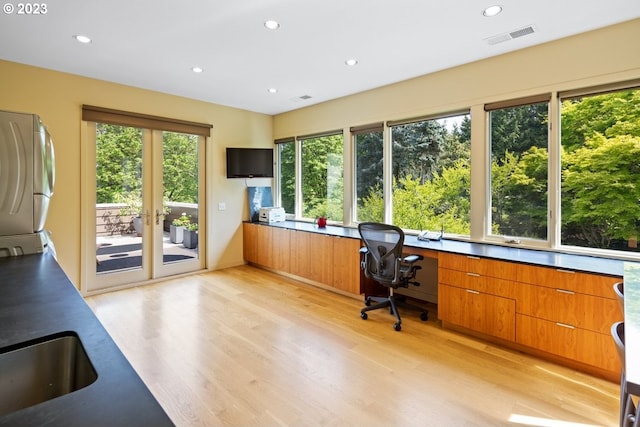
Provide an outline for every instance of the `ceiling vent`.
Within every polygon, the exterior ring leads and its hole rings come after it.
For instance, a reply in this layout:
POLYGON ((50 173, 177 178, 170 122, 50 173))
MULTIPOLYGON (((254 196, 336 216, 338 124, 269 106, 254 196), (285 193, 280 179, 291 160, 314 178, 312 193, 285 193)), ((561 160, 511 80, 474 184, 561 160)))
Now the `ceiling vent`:
POLYGON ((304 101, 308 100, 312 98, 312 96, 308 95, 303 95, 298 97, 292 98, 291 97, 291 101, 295 102, 304 101))
POLYGON ((535 33, 534 27, 530 25, 507 33, 498 35, 485 39, 489 45, 493 45, 524 36, 535 33))

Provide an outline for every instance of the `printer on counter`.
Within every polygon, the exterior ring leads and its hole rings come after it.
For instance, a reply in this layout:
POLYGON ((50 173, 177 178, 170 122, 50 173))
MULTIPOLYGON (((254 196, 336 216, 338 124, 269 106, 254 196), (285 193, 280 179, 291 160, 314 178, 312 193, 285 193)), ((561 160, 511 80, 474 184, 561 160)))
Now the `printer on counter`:
POLYGON ((283 208, 279 207, 264 207, 259 209, 259 222, 265 222, 269 223, 278 222, 285 222, 285 212, 283 208))

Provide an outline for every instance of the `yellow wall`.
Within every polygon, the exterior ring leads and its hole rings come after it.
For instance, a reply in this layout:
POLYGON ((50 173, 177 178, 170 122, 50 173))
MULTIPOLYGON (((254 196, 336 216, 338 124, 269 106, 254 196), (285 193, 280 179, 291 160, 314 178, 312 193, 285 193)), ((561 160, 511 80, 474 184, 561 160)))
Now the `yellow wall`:
MULTIPOLYGON (((213 124, 212 134, 207 147, 213 168, 208 172, 209 228, 209 239, 213 244, 207 256, 207 265, 211 268, 221 268, 243 263, 241 221, 248 218, 245 184, 244 180, 227 180, 225 176, 225 146, 272 146, 272 116, 265 115, 164 94, 3 61, 0 61, 0 109, 39 114, 51 133, 54 143, 56 159, 56 183, 46 226, 52 233, 60 264, 75 285, 79 286, 81 254, 80 244, 81 218, 81 105, 86 104, 179 119, 213 124), (227 210, 217 211, 218 202, 226 202, 227 210)), ((253 185, 270 185, 270 180, 264 180, 253 185)))
MULTIPOLYGON (((490 102, 558 90, 574 89, 597 84, 640 78, 640 19, 628 22, 553 42, 457 67, 377 89, 342 98, 275 116, 274 121, 274 139, 313 133, 388 120, 401 119, 468 108, 490 102)), ((505 43, 518 43, 517 39, 505 43)), ((428 42, 424 47, 428 52, 428 42)))

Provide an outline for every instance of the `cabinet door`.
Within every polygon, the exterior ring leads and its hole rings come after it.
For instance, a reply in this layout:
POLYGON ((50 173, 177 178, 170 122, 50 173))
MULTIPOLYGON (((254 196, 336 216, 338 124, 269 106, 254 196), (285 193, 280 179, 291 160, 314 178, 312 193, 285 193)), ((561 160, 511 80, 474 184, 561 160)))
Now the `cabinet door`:
POLYGON ((517 272, 517 281, 547 287, 564 289, 585 294, 601 296, 607 298, 615 299, 615 295, 613 291, 613 284, 622 280, 622 277, 583 273, 570 270, 535 266, 529 265, 522 265, 517 272))
POLYGON ((622 320, 623 316, 616 300, 578 293, 571 291, 524 284, 520 284, 517 288, 516 306, 517 312, 534 317, 564 324, 605 334, 609 334, 611 325, 617 321, 622 320))
POLYGON ((307 250, 311 252, 312 256, 309 262, 309 271, 308 278, 314 281, 322 283, 322 284, 331 285, 333 278, 333 237, 328 235, 312 233, 308 233, 308 244, 309 246, 307 250))
POLYGON ((516 276, 517 264, 512 262, 494 260, 470 255, 462 255, 443 253, 438 254, 438 263, 439 267, 466 272, 474 273, 486 276, 511 280, 515 280, 516 276))
POLYGON ((515 299, 515 293, 516 286, 514 281, 485 276, 483 276, 477 273, 467 272, 442 268, 438 268, 438 281, 441 283, 461 288, 475 290, 483 293, 487 293, 508 298, 515 299))
POLYGON ((515 300, 482 293, 475 291, 440 284, 438 290, 438 314, 441 320, 489 335, 511 341, 515 341, 515 300))
POLYGON ((274 227, 272 233, 273 268, 278 271, 287 272, 287 273, 291 271, 290 262, 290 236, 291 232, 287 229, 279 228, 274 227))
POLYGON ((310 262, 312 254, 312 249, 309 242, 309 238, 311 233, 299 231, 291 231, 290 238, 290 258, 289 262, 290 266, 290 272, 295 275, 306 278, 310 278, 310 262))
POLYGON ((358 295, 361 293, 360 288, 360 257, 359 252, 360 244, 360 240, 349 238, 333 237, 333 280, 332 287, 358 295))
POLYGON ((257 228, 260 227, 254 224, 247 223, 243 223, 243 256, 246 261, 252 263, 257 263, 258 241, 257 228))
POLYGON ((272 235, 273 227, 265 225, 256 225, 257 239, 257 255, 256 253, 257 264, 270 268, 273 268, 273 260, 272 239, 272 235))
POLYGON ((604 369, 611 372, 619 372, 621 368, 619 358, 614 343, 609 334, 603 334, 579 328, 574 328, 564 324, 553 322, 524 315, 517 314, 517 329, 516 334, 518 343, 560 356, 604 369))

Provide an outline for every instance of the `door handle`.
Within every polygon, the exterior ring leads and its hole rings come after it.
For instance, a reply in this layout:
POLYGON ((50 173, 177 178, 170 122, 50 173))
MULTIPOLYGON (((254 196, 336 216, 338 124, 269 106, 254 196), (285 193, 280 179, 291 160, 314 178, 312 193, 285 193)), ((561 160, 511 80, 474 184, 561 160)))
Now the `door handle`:
POLYGON ((150 215, 148 210, 147 209, 143 215, 145 217, 145 221, 146 225, 150 225, 150 215))
POLYGON ((164 218, 165 215, 162 213, 157 209, 156 210, 155 216, 156 218, 156 225, 159 225, 160 223, 160 217, 164 218))

